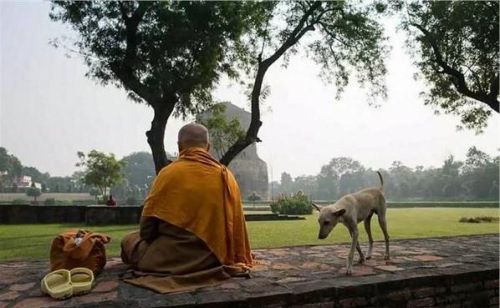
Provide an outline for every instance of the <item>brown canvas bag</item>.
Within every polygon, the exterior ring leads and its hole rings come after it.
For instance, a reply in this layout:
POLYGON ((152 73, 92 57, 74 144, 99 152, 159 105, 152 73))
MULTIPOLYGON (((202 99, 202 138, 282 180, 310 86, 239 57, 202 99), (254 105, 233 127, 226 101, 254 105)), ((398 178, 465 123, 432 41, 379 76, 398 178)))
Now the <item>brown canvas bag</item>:
POLYGON ((71 230, 58 235, 52 242, 50 253, 50 263, 51 271, 59 269, 65 269, 70 270, 76 267, 84 267, 88 268, 94 272, 94 274, 100 274, 106 263, 106 257, 105 246, 111 239, 110 237, 104 234, 94 233, 88 230, 71 230))

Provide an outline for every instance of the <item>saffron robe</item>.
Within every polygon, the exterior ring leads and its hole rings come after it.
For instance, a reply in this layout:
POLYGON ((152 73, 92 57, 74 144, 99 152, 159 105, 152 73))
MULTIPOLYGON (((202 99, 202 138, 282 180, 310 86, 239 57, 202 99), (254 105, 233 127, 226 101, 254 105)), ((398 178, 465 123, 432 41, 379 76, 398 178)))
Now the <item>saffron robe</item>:
POLYGON ((199 148, 190 148, 181 152, 177 160, 161 170, 154 182, 150 192, 145 201, 142 215, 140 232, 127 235, 122 242, 122 258, 124 262, 132 265, 137 269, 140 277, 124 280, 130 283, 152 289, 162 293, 191 289, 212 284, 235 275, 246 274, 253 263, 238 186, 231 172, 212 157, 206 150, 199 148))

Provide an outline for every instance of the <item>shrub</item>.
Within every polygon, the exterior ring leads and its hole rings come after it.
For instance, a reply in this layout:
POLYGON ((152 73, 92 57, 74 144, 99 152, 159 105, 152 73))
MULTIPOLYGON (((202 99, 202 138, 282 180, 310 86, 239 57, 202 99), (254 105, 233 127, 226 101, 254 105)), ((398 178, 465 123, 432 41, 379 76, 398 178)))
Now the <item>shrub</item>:
POLYGON ((462 217, 459 221, 459 222, 464 223, 481 223, 483 222, 488 223, 499 222, 499 217, 482 216, 480 217, 470 217, 472 218, 462 217))
POLYGON ((48 198, 44 201, 44 205, 56 205, 56 200, 53 198, 48 198))
POLYGON ((306 215, 311 214, 313 209, 309 200, 303 193, 299 192, 294 195, 288 196, 284 196, 280 197, 277 201, 270 204, 271 210, 274 213, 280 214, 301 215, 306 215))

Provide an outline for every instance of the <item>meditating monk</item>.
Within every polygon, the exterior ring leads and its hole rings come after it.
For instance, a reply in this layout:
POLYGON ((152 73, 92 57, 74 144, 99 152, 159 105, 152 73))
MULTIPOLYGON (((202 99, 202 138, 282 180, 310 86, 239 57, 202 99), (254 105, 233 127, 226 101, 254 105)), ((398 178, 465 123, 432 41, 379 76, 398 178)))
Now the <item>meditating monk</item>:
POLYGON ((134 270, 134 278, 124 280, 130 283, 152 289, 162 293, 196 288, 212 284, 235 275, 246 275, 253 262, 246 229, 239 188, 234 177, 230 171, 211 156, 209 152, 209 141, 207 128, 199 124, 191 123, 181 128, 178 135, 179 157, 159 172, 145 201, 140 224, 140 231, 129 234, 123 238, 121 256, 124 263, 130 264, 134 270))

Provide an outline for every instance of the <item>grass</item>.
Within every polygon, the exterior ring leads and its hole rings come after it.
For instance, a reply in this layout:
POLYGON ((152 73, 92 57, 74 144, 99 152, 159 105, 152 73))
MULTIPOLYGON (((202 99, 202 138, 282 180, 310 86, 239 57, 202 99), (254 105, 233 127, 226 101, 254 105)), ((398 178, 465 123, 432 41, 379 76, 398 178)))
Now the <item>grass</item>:
MULTIPOLYGON (((407 209, 388 209, 387 216, 389 233, 392 239, 397 239, 444 236, 495 233, 499 232, 499 223, 466 224, 458 222, 461 217, 482 216, 488 216, 499 217, 499 209, 443 208, 409 208, 407 209)), ((250 238, 253 248, 262 248, 314 244, 328 244, 346 242, 350 241, 345 227, 339 225, 326 240, 317 240, 317 214, 306 216, 306 220, 294 221, 256 221, 247 223, 250 238)), ((51 241, 56 235, 68 229, 80 227, 76 225, 60 224, 46 224, 42 225, 0 225, 0 261, 39 259, 48 259, 48 255, 51 241)), ((121 225, 119 226, 97 226, 93 227, 83 226, 93 231, 105 233, 112 237, 112 241, 107 247, 108 255, 114 256, 119 254, 120 239, 126 234, 136 229, 137 225, 121 225)), ((375 215, 372 221, 372 230, 375 241, 383 238, 375 215)), ((361 223, 360 226, 360 236, 362 243, 367 241, 366 234, 361 223)))

